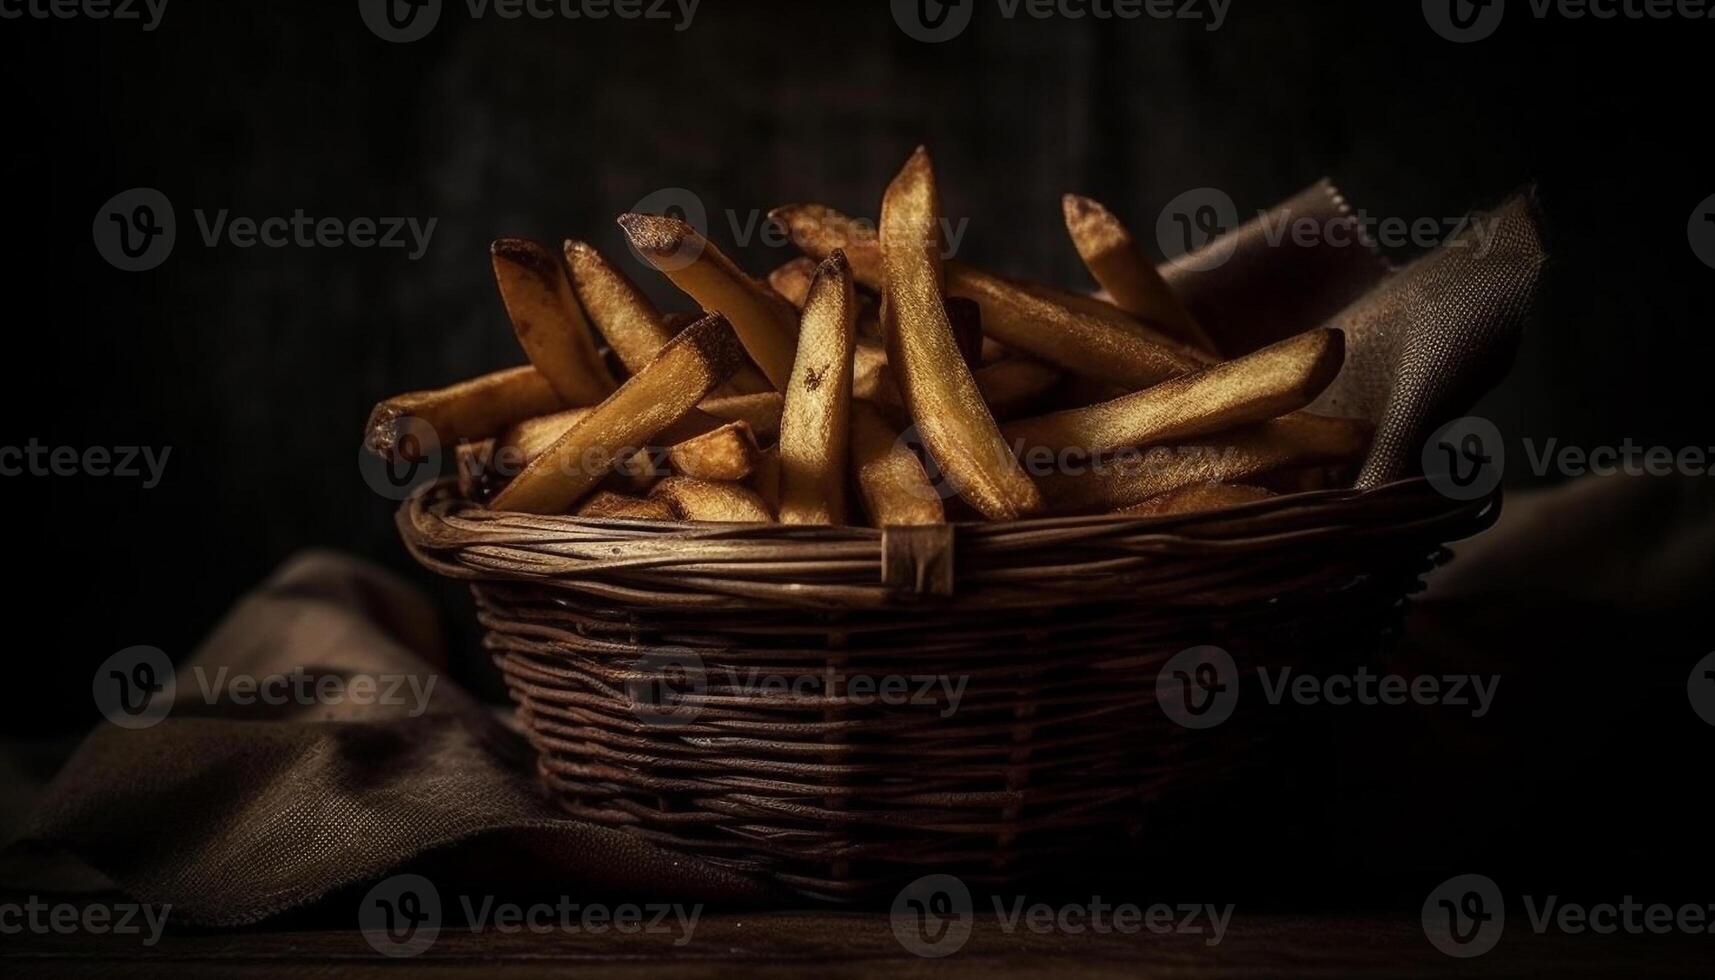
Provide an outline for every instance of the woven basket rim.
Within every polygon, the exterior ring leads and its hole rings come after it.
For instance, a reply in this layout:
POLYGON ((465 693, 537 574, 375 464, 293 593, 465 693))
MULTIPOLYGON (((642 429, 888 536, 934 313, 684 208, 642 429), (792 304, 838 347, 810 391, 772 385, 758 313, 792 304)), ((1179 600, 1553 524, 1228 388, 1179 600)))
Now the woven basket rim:
POLYGON ((1006 593, 1114 595, 1175 561, 1193 570, 1250 556, 1275 562, 1294 547, 1429 551, 1484 530, 1499 515, 1500 489, 1472 501, 1453 500, 1418 476, 1371 489, 1326 490, 1285 495, 1214 511, 1151 517, 1095 515, 898 528, 679 523, 496 512, 459 497, 451 479, 424 486, 403 503, 396 518, 407 549, 425 567, 456 580, 529 582, 609 596, 615 603, 664 606, 785 604, 793 606, 876 607, 927 597, 996 600, 1006 593))

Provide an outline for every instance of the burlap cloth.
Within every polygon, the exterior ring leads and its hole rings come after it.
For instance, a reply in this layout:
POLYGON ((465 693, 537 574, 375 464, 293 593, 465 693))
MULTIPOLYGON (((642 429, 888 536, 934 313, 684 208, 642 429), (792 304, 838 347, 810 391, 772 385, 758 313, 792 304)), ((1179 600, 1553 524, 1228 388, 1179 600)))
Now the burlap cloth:
MULTIPOLYGON (((435 676, 427 710, 413 717, 410 704, 241 706, 190 698, 154 727, 134 731, 105 724, 91 734, 47 789, 18 835, 11 854, 57 853, 92 868, 141 901, 173 904, 175 922, 223 927, 255 922, 377 877, 430 853, 453 853, 511 879, 524 871, 583 893, 646 894, 657 900, 753 905, 777 898, 766 887, 609 829, 563 818, 534 789, 523 744, 491 712, 445 679, 433 612, 421 597, 378 569, 320 552, 297 557, 239 605, 178 673, 183 678, 196 666, 258 676, 301 668, 312 673, 435 676)), ((1231 233, 1229 258, 1211 268, 1189 256, 1163 270, 1202 322, 1236 354, 1325 323, 1347 331, 1350 363, 1318 409, 1369 417, 1378 424, 1377 447, 1362 472, 1368 486, 1413 470, 1421 441, 1439 423, 1458 415, 1506 369, 1534 297, 1545 256, 1529 196, 1514 197, 1489 215, 1496 230, 1487 248, 1456 240, 1397 273, 1350 234, 1317 234, 1312 245, 1277 231, 1295 220, 1359 229, 1333 185, 1323 182, 1231 233)))

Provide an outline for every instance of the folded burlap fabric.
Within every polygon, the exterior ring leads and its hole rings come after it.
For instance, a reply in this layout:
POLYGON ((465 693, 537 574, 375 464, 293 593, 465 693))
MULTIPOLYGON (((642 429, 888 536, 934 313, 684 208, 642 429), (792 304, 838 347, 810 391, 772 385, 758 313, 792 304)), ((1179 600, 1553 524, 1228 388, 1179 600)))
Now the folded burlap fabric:
POLYGON ((293 560, 236 607, 192 658, 177 666, 178 694, 166 719, 135 731, 106 723, 92 733, 46 791, 18 838, 29 847, 63 848, 143 902, 172 903, 175 923, 217 926, 245 925, 317 899, 340 887, 373 879, 417 857, 445 849, 510 856, 493 865, 494 885, 550 874, 570 887, 612 894, 672 895, 687 901, 754 902, 768 896, 762 887, 611 830, 563 818, 533 789, 522 742, 443 674, 435 613, 421 595, 380 569, 333 553, 310 553, 293 560), (237 703, 228 684, 235 677, 265 678, 300 672, 314 677, 373 678, 397 687, 401 697, 341 702, 237 703), (223 691, 211 704, 196 688, 218 677, 223 691))
MULTIPOLYGON (((95 730, 49 789, 20 836, 23 846, 68 851, 142 901, 172 903, 179 923, 225 926, 254 922, 377 877, 432 852, 456 851, 478 863, 489 853, 497 880, 521 872, 551 878, 563 888, 735 905, 773 899, 765 886, 610 830, 561 817, 535 789, 522 742, 443 675, 433 612, 419 596, 379 571, 341 557, 314 553, 295 560, 239 605, 194 656, 177 668, 180 688, 211 676, 262 677, 300 671, 319 676, 403 678, 422 697, 390 703, 235 703, 226 697, 179 697, 166 720, 140 730, 108 725, 95 730)), ((1328 322, 1347 330, 1352 359, 1321 408, 1370 417, 1381 435, 1363 473, 1366 485, 1411 471, 1422 437, 1486 386, 1507 363, 1533 297, 1544 256, 1528 202, 1518 198, 1495 213, 1500 231, 1483 250, 1451 244, 1395 274, 1354 233, 1280 237, 1275 230, 1291 220, 1354 232, 1356 222, 1334 187, 1324 182, 1231 233, 1227 260, 1210 269, 1182 259, 1163 270, 1205 326, 1235 354, 1328 322)))
POLYGON ((1309 409, 1316 413, 1366 418, 1377 425, 1376 441, 1356 483, 1372 488, 1417 472, 1423 441, 1441 425, 1459 416, 1506 374, 1534 303, 1547 255, 1530 192, 1516 195, 1489 213, 1472 215, 1460 234, 1396 273, 1372 250, 1357 218, 1335 186, 1325 180, 1198 251, 1170 263, 1162 272, 1208 331, 1223 342, 1229 355, 1242 354, 1317 326, 1339 327, 1346 335, 1348 361, 1332 387, 1309 409), (1212 250, 1226 256, 1211 263, 1212 250))

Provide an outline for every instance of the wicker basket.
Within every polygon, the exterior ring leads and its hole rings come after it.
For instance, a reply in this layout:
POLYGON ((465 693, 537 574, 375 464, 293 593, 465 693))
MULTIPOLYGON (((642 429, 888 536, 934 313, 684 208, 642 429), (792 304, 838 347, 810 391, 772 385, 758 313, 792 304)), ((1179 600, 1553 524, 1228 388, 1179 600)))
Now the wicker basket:
POLYGON ((1221 646, 1249 677, 1254 666, 1354 667, 1373 658, 1426 571, 1449 556, 1442 545, 1483 530, 1498 514, 1498 498, 1454 502, 1417 479, 1372 490, 1301 493, 1213 513, 1150 519, 1089 517, 920 529, 703 526, 494 513, 461 500, 445 483, 423 489, 400 509, 399 528, 413 555, 431 570, 472 583, 482 625, 537 753, 540 778, 565 811, 817 898, 866 898, 933 869, 985 883, 1018 878, 1070 852, 1104 845, 1141 825, 1150 804, 1272 756, 1262 711, 1203 732, 1176 725, 1157 702, 1157 680, 1167 659, 1191 646, 1221 646))

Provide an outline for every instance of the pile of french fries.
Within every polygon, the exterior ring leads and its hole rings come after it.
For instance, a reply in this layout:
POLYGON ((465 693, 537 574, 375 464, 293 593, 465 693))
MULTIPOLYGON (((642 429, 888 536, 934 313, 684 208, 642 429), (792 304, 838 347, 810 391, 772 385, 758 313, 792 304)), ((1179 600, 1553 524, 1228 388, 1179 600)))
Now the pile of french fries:
POLYGON ((943 257, 941 206, 930 155, 919 148, 885 191, 878 223, 855 219, 818 204, 780 207, 770 217, 804 254, 759 282, 688 225, 671 217, 627 213, 618 221, 634 248, 704 311, 694 316, 661 313, 620 270, 585 242, 568 241, 560 255, 535 242, 507 238, 491 246, 493 267, 505 308, 530 364, 439 389, 399 395, 376 406, 366 429, 366 446, 388 459, 409 458, 426 446, 455 447, 460 491, 496 510, 620 520, 894 526, 1076 514, 1167 515, 1228 507, 1340 481, 1368 448, 1369 425, 1302 411, 1332 382, 1345 360, 1342 334, 1321 328, 1231 360, 1180 302, 1119 219, 1093 200, 1068 194, 1063 205, 1071 240, 1102 291, 1100 297, 1008 279, 943 257))

